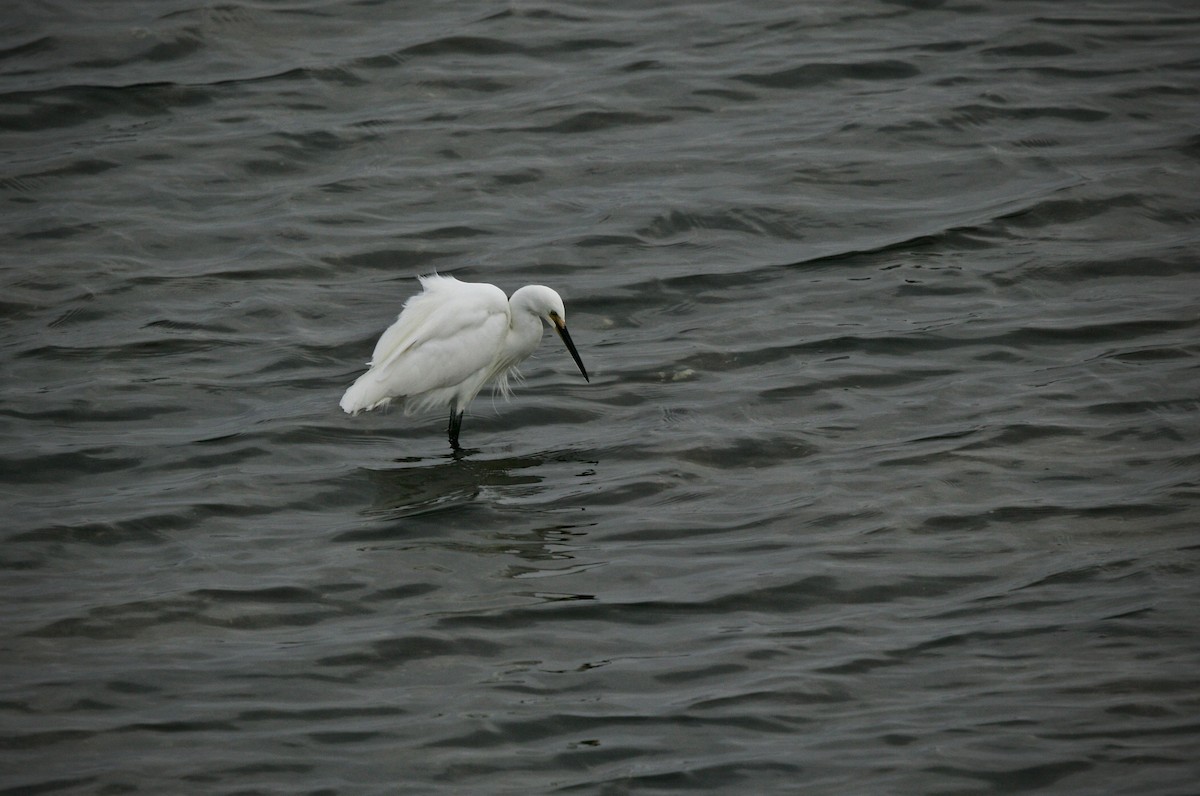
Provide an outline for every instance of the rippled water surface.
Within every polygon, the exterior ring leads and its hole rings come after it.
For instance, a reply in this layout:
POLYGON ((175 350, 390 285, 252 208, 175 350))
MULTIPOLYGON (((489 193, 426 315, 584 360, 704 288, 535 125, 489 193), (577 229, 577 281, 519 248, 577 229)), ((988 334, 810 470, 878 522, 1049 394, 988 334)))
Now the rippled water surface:
POLYGON ((0 793, 143 794, 716 793, 1195 793, 1200 745, 1200 372, 1200 11, 1189 2, 714 2, 675 3, 61 2, 20 4, 0 25, 0 481, 6 514, 0 548, 0 793), (511 401, 481 395, 463 425, 464 456, 450 455, 443 416, 343 415, 336 403, 424 272, 517 287, 535 281, 560 290, 591 384, 549 335, 511 401))

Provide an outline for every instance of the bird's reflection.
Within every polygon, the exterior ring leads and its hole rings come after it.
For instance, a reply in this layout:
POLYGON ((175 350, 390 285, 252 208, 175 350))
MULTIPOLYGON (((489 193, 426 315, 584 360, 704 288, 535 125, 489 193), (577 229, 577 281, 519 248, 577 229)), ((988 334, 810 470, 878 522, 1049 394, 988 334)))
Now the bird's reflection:
POLYGON ((400 459, 395 467, 365 470, 374 484, 375 498, 367 513, 389 517, 413 517, 474 501, 482 491, 494 487, 508 487, 541 483, 542 477, 521 470, 530 470, 546 463, 544 458, 532 456, 491 459, 471 458, 473 451, 459 449, 432 462, 426 458, 400 459))
MULTIPOLYGON (((565 461, 557 454, 477 458, 479 451, 462 450, 435 458, 421 457, 395 460, 391 467, 360 470, 373 486, 373 500, 361 512, 370 519, 360 527, 339 535, 338 540, 367 544, 369 549, 403 549, 420 554, 435 550, 506 557, 511 561, 503 573, 513 580, 539 579, 574 575, 607 563, 591 554, 579 555, 589 548, 584 540, 595 522, 560 486, 546 486, 540 468, 544 465, 565 461)), ((592 599, 591 595, 541 588, 529 593, 541 600, 592 599)))

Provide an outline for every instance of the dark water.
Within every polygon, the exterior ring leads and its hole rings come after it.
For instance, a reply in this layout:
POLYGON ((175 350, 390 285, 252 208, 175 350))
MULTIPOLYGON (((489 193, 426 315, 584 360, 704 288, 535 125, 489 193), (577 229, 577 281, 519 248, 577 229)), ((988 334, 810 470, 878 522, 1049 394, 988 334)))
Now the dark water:
POLYGON ((1200 342, 1200 9, 1188 2, 486 3, 22 3, 0 23, 1 465, 5 518, 0 552, 0 793, 456 794, 461 793, 1194 794, 1200 771, 1200 342), (562 291, 591 385, 550 336, 511 403, 480 397, 464 425, 465 458, 449 457, 443 417, 343 416, 336 404, 421 274, 436 270, 505 287, 542 282, 562 291))

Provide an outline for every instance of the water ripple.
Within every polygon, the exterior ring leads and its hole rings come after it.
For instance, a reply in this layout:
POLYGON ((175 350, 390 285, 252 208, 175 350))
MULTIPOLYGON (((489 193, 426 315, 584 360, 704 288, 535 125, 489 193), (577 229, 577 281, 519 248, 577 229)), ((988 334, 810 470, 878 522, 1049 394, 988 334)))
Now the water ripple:
POLYGON ((734 792, 1186 793, 1195 787, 1199 460, 1196 318, 1196 16, 1167 3, 1033 4, 700 4, 557 8, 343 3, 286 7, 184 4, 158 10, 144 4, 24 6, 0 36, 1 228, 8 255, 0 269, 0 494, 4 495, 1 792, 20 792, 734 792), (544 282, 563 292, 590 384, 548 335, 512 400, 480 398, 467 421, 466 452, 446 448, 444 416, 343 415, 336 400, 423 274, 433 270, 504 287, 544 282))

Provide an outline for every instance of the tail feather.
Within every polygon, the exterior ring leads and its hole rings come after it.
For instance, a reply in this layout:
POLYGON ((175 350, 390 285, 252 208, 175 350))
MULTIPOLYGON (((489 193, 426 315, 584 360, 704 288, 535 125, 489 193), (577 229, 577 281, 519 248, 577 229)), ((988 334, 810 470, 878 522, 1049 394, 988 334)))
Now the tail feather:
POLYGON ((373 377, 372 373, 369 371, 361 376, 347 389, 340 402, 340 407, 347 413, 354 415, 361 411, 367 411, 389 404, 392 399, 387 396, 383 384, 373 377))

